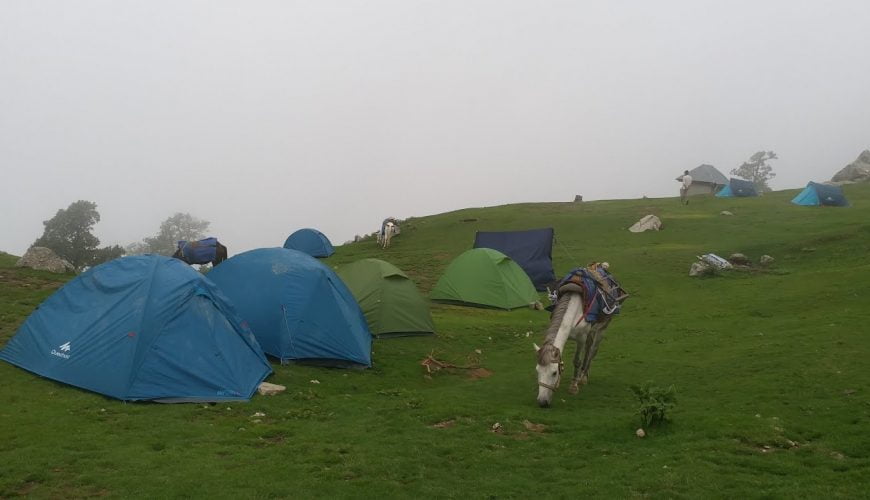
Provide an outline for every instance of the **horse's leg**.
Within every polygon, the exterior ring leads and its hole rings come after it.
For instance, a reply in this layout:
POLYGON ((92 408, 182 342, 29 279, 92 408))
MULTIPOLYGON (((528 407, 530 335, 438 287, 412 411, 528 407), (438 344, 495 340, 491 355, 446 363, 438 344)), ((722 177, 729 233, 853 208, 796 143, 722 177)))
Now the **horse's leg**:
POLYGON ((579 391, 579 382, 581 374, 581 359, 582 345, 578 338, 576 345, 575 352, 573 360, 574 369, 574 373, 571 384, 569 388, 569 394, 577 394, 579 391))
POLYGON ((583 371, 582 370, 582 364, 584 349, 589 331, 588 327, 584 321, 576 332, 576 347, 573 361, 574 367, 574 375, 569 390, 569 394, 577 394, 580 388, 583 371))
POLYGON ((606 321, 608 322, 601 325, 596 325, 591 333, 587 342, 586 351, 584 358, 580 382, 583 386, 588 383, 589 370, 590 370, 592 362, 597 353, 600 343, 603 339, 606 328, 609 320, 606 321))

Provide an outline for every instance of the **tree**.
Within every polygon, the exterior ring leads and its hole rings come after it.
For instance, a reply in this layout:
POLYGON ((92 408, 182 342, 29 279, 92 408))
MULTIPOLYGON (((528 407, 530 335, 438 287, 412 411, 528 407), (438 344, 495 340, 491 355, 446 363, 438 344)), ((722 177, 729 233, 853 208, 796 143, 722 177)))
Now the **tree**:
POLYGON ((778 159, 777 155, 772 151, 759 151, 752 155, 748 161, 743 163, 740 167, 732 170, 731 174, 753 182, 759 192, 768 192, 772 190, 768 185, 768 180, 772 179, 776 174, 772 172, 772 167, 766 163, 769 160, 778 159))
POLYGON ((170 256, 176 251, 178 240, 189 241, 203 239, 211 222, 194 217, 187 213, 176 213, 161 223, 159 231, 155 236, 145 238, 140 242, 133 243, 127 246, 127 252, 133 254, 153 253, 170 256))
POLYGON ((60 209, 52 219, 43 222, 45 227, 43 235, 36 240, 31 246, 38 246, 50 248, 59 256, 67 260, 78 270, 116 258, 124 254, 124 249, 118 246, 98 248, 100 242, 98 238, 91 233, 93 226, 100 221, 100 215, 96 209, 97 205, 91 201, 80 200, 73 203, 66 209, 60 209))
POLYGON ((96 249, 94 253, 91 265, 96 265, 113 260, 126 254, 126 250, 122 247, 118 245, 114 245, 112 246, 104 247, 96 249))

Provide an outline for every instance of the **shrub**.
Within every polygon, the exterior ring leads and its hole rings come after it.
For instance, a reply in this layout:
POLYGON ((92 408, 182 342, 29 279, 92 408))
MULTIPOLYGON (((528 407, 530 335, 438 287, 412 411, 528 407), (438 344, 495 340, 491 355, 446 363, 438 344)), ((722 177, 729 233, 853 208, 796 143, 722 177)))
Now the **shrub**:
POLYGON ((666 389, 653 385, 653 381, 649 381, 640 386, 632 385, 630 389, 638 399, 640 404, 637 411, 640 416, 641 420, 643 426, 652 426, 657 425, 666 421, 668 411, 672 410, 676 404, 676 391, 673 385, 666 389))

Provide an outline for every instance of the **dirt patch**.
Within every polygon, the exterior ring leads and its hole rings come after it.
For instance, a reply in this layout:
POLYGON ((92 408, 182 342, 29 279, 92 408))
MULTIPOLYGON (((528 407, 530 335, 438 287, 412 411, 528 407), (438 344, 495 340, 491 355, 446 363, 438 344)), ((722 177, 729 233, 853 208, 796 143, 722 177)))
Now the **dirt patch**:
POLYGON ((431 428, 440 429, 450 428, 454 426, 456 422, 455 420, 449 419, 451 420, 447 420, 439 422, 430 426, 431 428))
POLYGON ((475 380, 489 377, 493 375, 492 371, 482 367, 469 370, 467 373, 468 378, 475 380))
POLYGON ((546 425, 533 423, 527 420, 523 420, 523 425, 526 429, 532 432, 538 433, 542 433, 546 431, 547 427, 546 425))

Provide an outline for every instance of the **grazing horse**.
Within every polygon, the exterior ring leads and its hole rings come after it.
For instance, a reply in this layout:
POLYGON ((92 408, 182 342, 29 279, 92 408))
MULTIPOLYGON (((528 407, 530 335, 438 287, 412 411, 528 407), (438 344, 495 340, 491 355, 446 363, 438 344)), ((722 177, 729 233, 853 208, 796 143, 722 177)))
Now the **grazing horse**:
MULTIPOLYGON (((576 348, 573 359, 574 371, 569 393, 574 394, 578 393, 581 385, 588 383, 589 370, 612 316, 608 314, 599 315, 598 321, 587 322, 586 315, 588 303, 587 294, 585 287, 573 282, 568 282, 559 287, 558 298, 552 313, 543 346, 534 345, 537 356, 537 370, 538 390, 537 401, 540 407, 549 407, 555 392, 559 385, 564 366, 563 355, 568 339, 576 341, 576 348)), ((617 298, 617 304, 624 300, 627 296, 621 288, 616 289, 622 295, 617 298)), ((606 270, 606 263, 601 266, 606 270)))
POLYGON ((382 222, 381 230, 378 233, 378 243, 384 250, 390 245, 392 237, 400 232, 398 220, 392 217, 389 217, 382 222))
POLYGON ((384 233, 382 239, 382 248, 385 249, 389 247, 392 238, 395 233, 396 235, 397 226, 392 222, 388 222, 384 228, 384 233))
POLYGON ((178 248, 172 257, 177 258, 189 264, 202 264, 211 263, 214 267, 227 259, 227 247, 219 243, 216 238, 207 238, 199 241, 178 241, 178 248))

